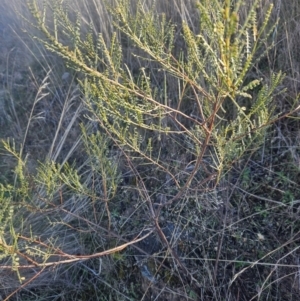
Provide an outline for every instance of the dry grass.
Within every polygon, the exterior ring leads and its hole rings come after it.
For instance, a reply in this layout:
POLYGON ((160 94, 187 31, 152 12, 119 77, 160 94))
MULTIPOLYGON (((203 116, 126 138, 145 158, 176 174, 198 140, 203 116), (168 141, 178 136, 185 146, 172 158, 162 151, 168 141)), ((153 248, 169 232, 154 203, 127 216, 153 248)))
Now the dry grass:
MULTIPOLYGON (((79 260, 65 264, 56 264, 43 268, 19 269, 25 280, 21 285, 15 272, 4 267, 12 263, 7 259, 0 261, 0 296, 6 300, 73 300, 223 300, 229 301, 250 300, 297 300, 300 293, 299 241, 300 237, 300 190, 298 185, 300 178, 300 137, 299 114, 279 120, 267 133, 263 147, 248 152, 224 178, 219 186, 212 190, 206 184, 188 191, 178 202, 162 209, 159 222, 169 243, 176 251, 191 277, 186 277, 174 259, 155 234, 123 251, 106 256, 83 261, 77 256, 94 254, 129 242, 142 232, 153 227, 145 198, 155 195, 160 203, 174 195, 175 184, 168 178, 163 177, 141 161, 138 169, 133 168, 129 159, 107 138, 109 149, 107 157, 118 165, 119 185, 115 196, 110 200, 108 209, 105 200, 74 194, 64 184, 55 188, 51 200, 46 196, 45 187, 33 182, 29 200, 15 200, 17 207, 14 219, 15 231, 20 234, 20 251, 31 256, 37 262, 57 262, 73 256, 79 260), (146 190, 138 185, 137 179, 142 179, 146 190), (21 247, 28 244, 27 254, 21 247)), ((0 8, 0 139, 13 138, 27 161, 26 171, 30 180, 40 163, 52 160, 60 164, 71 163, 80 171, 84 185, 93 187, 97 195, 103 195, 103 182, 100 174, 96 172, 83 147, 80 123, 88 124, 90 133, 95 133, 98 128, 96 123, 88 123, 80 92, 76 83, 76 73, 68 69, 59 58, 44 49, 21 30, 31 28, 15 11, 29 17, 23 0, 1 0, 0 8)), ((299 91, 300 75, 300 50, 299 26, 300 5, 295 1, 274 1, 275 10, 272 18, 281 17, 274 40, 275 46, 252 72, 267 79, 271 71, 283 70, 287 74, 284 85, 289 89, 276 100, 276 110, 278 114, 289 111, 299 105, 295 98, 299 91)), ((163 12, 177 24, 177 48, 182 48, 181 21, 185 19, 193 30, 198 31, 198 14, 194 7, 195 1, 174 0, 170 1, 156 1, 157 13, 163 12)), ((84 30, 92 22, 93 31, 102 33, 109 43, 113 27, 102 0, 78 1, 73 2, 74 10, 78 9, 82 12, 84 30)), ((186 158, 184 148, 177 152, 167 151, 161 155, 172 167, 177 179, 185 179, 192 158, 186 158)), ((0 183, 13 182, 15 159, 0 149, 0 183)), ((132 70, 139 68, 142 62, 129 55, 135 50, 129 44, 124 51, 124 58, 132 70)), ((149 65, 153 70, 153 82, 162 82, 154 65, 149 65)), ((169 85, 175 98, 177 91, 176 83, 170 79, 169 85)), ((19 265, 28 265, 28 261, 23 257, 19 265)), ((145 7, 150 7, 152 1, 145 1, 145 7)), ((132 0, 132 12, 137 1, 132 0)))

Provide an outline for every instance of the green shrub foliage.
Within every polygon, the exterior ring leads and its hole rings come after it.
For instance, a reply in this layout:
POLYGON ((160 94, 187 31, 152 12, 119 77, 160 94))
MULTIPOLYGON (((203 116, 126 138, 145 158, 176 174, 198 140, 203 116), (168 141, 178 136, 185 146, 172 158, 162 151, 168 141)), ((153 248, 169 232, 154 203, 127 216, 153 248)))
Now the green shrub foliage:
POLYGON ((272 122, 272 97, 283 76, 282 74, 273 74, 271 82, 266 83, 260 78, 249 78, 248 72, 268 48, 264 46, 274 29, 269 23, 272 6, 266 11, 264 23, 258 24, 256 11, 261 2, 255 0, 243 21, 239 17, 239 13, 244 7, 244 1, 237 1, 233 6, 231 1, 203 1, 196 3, 200 13, 199 22, 199 32, 193 32, 183 20, 181 34, 184 40, 183 47, 176 57, 174 52, 176 26, 167 21, 164 15, 155 16, 151 10, 145 11, 139 1, 134 16, 127 0, 117 1, 116 6, 110 8, 116 32, 111 38, 110 42, 105 42, 101 34, 96 35, 90 31, 84 36, 81 32, 80 15, 74 23, 69 18, 67 9, 58 0, 45 5, 43 13, 39 10, 35 1, 28 1, 30 9, 36 21, 36 25, 46 37, 40 40, 48 49, 63 57, 68 65, 82 73, 80 84, 85 96, 86 105, 91 113, 90 118, 98 123, 116 143, 120 147, 131 156, 152 164, 160 170, 174 178, 169 162, 165 162, 164 154, 171 150, 179 156, 183 152, 188 153, 195 162, 191 175, 185 182, 177 185, 187 188, 196 172, 204 162, 204 157, 209 154, 212 159, 209 164, 216 174, 218 178, 253 145, 258 146, 261 142, 266 126, 272 122), (123 56, 124 48, 131 48, 133 56, 139 60, 140 68, 138 72, 124 63, 123 56), (55 26, 51 28, 45 23, 45 16, 51 8, 55 26), (122 36, 128 40, 127 45, 122 45, 122 36), (177 84, 169 88, 171 80, 177 84), (160 80, 159 86, 154 80, 160 80))

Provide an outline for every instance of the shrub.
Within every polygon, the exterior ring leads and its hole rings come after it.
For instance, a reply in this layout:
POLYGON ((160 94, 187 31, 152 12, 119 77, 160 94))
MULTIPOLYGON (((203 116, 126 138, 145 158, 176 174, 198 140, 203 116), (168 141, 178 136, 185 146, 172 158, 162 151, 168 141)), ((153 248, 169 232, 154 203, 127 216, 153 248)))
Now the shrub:
MULTIPOLYGON (((8 256, 25 259, 43 270, 50 266, 97 258, 104 255, 113 254, 112 258, 104 262, 109 274, 123 259, 118 252, 137 242, 134 257, 140 256, 151 243, 154 251, 159 252, 152 232, 156 233, 166 250, 161 261, 142 265, 141 273, 146 274, 151 283, 158 279, 156 273, 176 287, 180 284, 188 283, 189 296, 199 297, 196 290, 204 284, 200 272, 194 273, 194 263, 182 261, 178 247, 179 243, 198 238, 197 229, 192 228, 192 235, 176 218, 176 212, 183 210, 192 212, 194 205, 198 212, 219 207, 222 202, 218 195, 227 173, 263 143, 267 128, 279 118, 275 113, 273 98, 284 91, 280 86, 284 76, 281 72, 271 75, 268 81, 253 74, 254 67, 273 45, 270 38, 278 23, 270 24, 272 5, 265 11, 264 19, 261 23, 256 13, 262 1, 256 0, 249 7, 242 1, 207 1, 196 3, 199 10, 199 32, 193 32, 187 23, 183 21, 180 30, 163 15, 155 15, 154 9, 145 9, 142 2, 138 2, 133 14, 129 1, 120 0, 108 8, 112 18, 115 31, 109 42, 91 26, 88 32, 81 32, 80 14, 71 14, 70 9, 64 2, 54 0, 47 3, 40 9, 35 0, 28 0, 28 7, 35 21, 33 25, 43 33, 44 38, 33 36, 50 51, 61 57, 69 67, 78 72, 77 80, 81 90, 86 119, 82 124, 82 152, 85 158, 78 158, 73 162, 49 160, 41 162, 31 186, 27 183, 22 156, 6 143, 4 147, 18 159, 15 191, 22 200, 18 206, 28 204, 33 195, 35 210, 42 210, 56 234, 77 228, 76 240, 69 234, 70 244, 67 248, 62 240, 58 240, 47 230, 47 243, 32 233, 27 237, 14 234, 14 222, 10 227, 13 240, 8 244, 2 244, 8 256), (132 65, 127 65, 123 55, 126 51, 132 51, 132 65), (18 241, 20 237, 26 245, 27 255, 21 251, 18 241), (95 229, 103 231, 103 235, 95 234, 95 229), (77 249, 69 253, 71 246, 77 249), (49 16, 53 17, 53 21, 49 22, 49 16), (90 255, 77 255, 86 252, 90 255), (182 204, 187 207, 178 209, 182 204)), ((187 224, 195 222, 197 212, 190 216, 184 213, 187 224)), ((216 267, 210 280, 210 285, 216 284, 217 272, 216 267)), ((120 280, 124 278, 124 264, 116 273, 120 280)), ((96 275, 95 270, 84 264, 84 268, 96 275)), ((26 232, 30 232, 30 222, 27 218, 26 232)), ((13 197, 4 200, 10 204, 15 202, 13 197)), ((3 186, 3 201, 5 192, 10 186, 3 186)), ((19 264, 12 262, 17 269, 19 264)), ((10 224, 6 218, 4 224, 10 224)))

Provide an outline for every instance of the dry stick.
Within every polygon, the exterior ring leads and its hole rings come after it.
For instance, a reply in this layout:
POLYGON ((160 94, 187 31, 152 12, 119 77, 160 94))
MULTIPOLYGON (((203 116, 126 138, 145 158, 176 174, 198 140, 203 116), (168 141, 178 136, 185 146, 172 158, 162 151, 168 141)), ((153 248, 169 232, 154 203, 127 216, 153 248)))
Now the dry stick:
MULTIPOLYGON (((127 241, 128 243, 128 241, 112 231, 109 231, 109 230, 94 223, 80 216, 78 216, 75 214, 64 209, 60 209, 63 211, 84 221, 92 226, 96 228, 98 228, 105 232, 106 232, 110 235, 112 235, 120 240, 127 241)), ((49 248, 49 246, 43 242, 39 240, 33 240, 29 238, 22 236, 20 236, 18 237, 27 241, 35 243, 41 245, 42 247, 49 248)), ((56 248, 53 250, 57 253, 52 254, 54 255, 64 257, 69 257, 74 255, 67 254, 58 248, 56 248)), ((141 252, 147 255, 148 253, 143 250, 137 246, 133 246, 141 252)), ((19 255, 24 257, 25 259, 30 260, 35 264, 37 265, 38 264, 34 261, 31 260, 33 259, 28 258, 21 253, 19 255)), ((154 231, 153 229, 149 235, 154 231)), ((81 231, 77 229, 75 229, 78 231, 81 231)))
MULTIPOLYGON (((145 235, 139 238, 135 238, 135 239, 129 242, 114 248, 97 253, 96 253, 89 255, 73 255, 67 254, 63 255, 69 257, 69 259, 68 259, 57 262, 39 263, 38 263, 30 265, 23 265, 18 267, 19 269, 22 268, 29 268, 40 267, 44 269, 46 267, 62 264, 69 263, 86 260, 112 254, 121 251, 127 247, 146 238, 147 237, 155 230, 153 229, 145 235)), ((1 269, 10 269, 13 267, 11 266, 1 266, 1 269)))
MULTIPOLYGON (((79 261, 86 260, 92 258, 99 257, 105 255, 111 254, 122 250, 128 246, 142 240, 151 234, 154 230, 153 228, 149 233, 144 236, 140 238, 127 243, 115 248, 107 250, 103 252, 90 255, 82 256, 76 256, 69 254, 65 253, 56 247, 55 252, 57 253, 52 255, 70 258, 69 260, 59 261, 61 262, 48 263, 40 264, 35 261, 27 256, 18 251, 15 251, 19 256, 24 258, 33 264, 31 265, 25 265, 17 267, 20 269, 24 268, 43 267, 43 269, 48 266, 79 261)), ((108 233, 113 235, 121 240, 126 241, 125 239, 121 237, 117 234, 107 230, 106 228, 99 226, 88 220, 73 213, 61 208, 60 210, 83 220, 87 223, 108 233)), ((34 242, 46 248, 50 247, 41 241, 33 241, 34 242)), ((30 238, 22 237, 24 236, 19 236, 19 238, 29 241, 32 241, 30 238)), ((13 266, 1 266, 2 269, 11 269, 13 266)), ((2 245, 3 247, 7 247, 6 245, 2 245)))
POLYGON ((4 299, 3 301, 7 301, 14 295, 23 288, 25 287, 31 282, 35 279, 42 273, 45 268, 44 268, 40 271, 30 279, 26 282, 21 285, 20 287, 15 290, 4 299))

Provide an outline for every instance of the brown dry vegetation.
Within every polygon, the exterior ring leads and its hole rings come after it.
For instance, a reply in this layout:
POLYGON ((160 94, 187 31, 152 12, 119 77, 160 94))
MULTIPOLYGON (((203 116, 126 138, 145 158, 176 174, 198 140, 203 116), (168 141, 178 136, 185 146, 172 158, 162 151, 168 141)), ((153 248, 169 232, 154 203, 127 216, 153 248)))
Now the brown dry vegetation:
MULTIPOLYGON (((18 245, 20 261, 17 266, 11 257, 0 257, 0 299, 5 300, 222 300, 230 301, 269 300, 298 300, 300 293, 300 253, 299 249, 300 229, 300 129, 298 112, 277 120, 267 131, 262 145, 248 150, 222 177, 217 186, 214 182, 203 183, 201 171, 195 177, 201 185, 193 185, 174 202, 159 211, 158 222, 168 243, 168 248, 155 229, 147 200, 152 199, 154 204, 166 202, 174 196, 177 188, 172 178, 139 158, 129 158, 99 126, 95 121, 89 122, 90 113, 84 104, 84 96, 76 83, 81 74, 69 68, 59 56, 48 51, 27 33, 43 36, 19 15, 34 21, 21 0, 2 0, 0 4, 0 137, 2 141, 14 141, 17 153, 26 161, 24 170, 30 193, 23 199, 13 198, 14 214, 12 223, 18 242, 10 238, 11 232, 8 226, 0 237, 1 247, 18 245), (85 195, 80 191, 76 192, 62 184, 55 189, 50 197, 45 186, 34 181, 38 166, 48 167, 49 162, 70 165, 80 172, 83 187, 93 187, 94 195, 85 195), (95 138, 96 143, 106 147, 101 171, 94 171, 84 139, 100 132, 95 138), (86 124, 86 133, 81 129, 80 123, 86 124), (111 166, 111 175, 103 166, 111 166), (134 241, 147 234, 146 239, 134 241), (116 185, 115 190, 105 184, 116 185)), ((274 99, 275 113, 281 116, 297 107, 300 81, 300 4, 296 1, 266 0, 260 9, 261 17, 265 11, 265 5, 274 3, 271 24, 280 18, 276 32, 271 38, 276 44, 250 71, 249 78, 263 78, 265 82, 270 81, 271 72, 283 71, 286 76, 281 86, 288 89, 274 99)), ((199 16, 194 0, 161 0, 155 2, 155 11, 166 14, 166 18, 177 24, 174 54, 179 53, 185 45, 180 31, 183 19, 195 33, 199 30, 198 20, 199 16)), ((108 44, 113 31, 112 20, 101 0, 77 0, 72 3, 75 13, 78 8, 82 14, 82 31, 88 31, 89 23, 95 33, 101 32, 108 44)), ((162 146, 160 157, 179 183, 186 180, 196 158, 184 148, 187 144, 183 137, 177 149, 169 149, 169 138, 154 136, 154 143, 162 146)), ((139 57, 145 54, 134 47, 125 36, 118 32, 118 38, 122 41, 124 61, 135 75, 142 66, 148 69, 153 85, 159 87, 164 79, 155 62, 145 63, 139 57)), ((18 161, 0 145, 0 184, 16 185, 15 167, 18 161)), ((178 98, 178 82, 171 77, 167 81, 169 100, 178 98)), ((193 102, 188 96, 180 109, 188 114, 193 114, 193 102)), ((212 159, 208 156, 203 159, 203 168, 209 168, 212 159)), ((136 1, 132 0, 132 14, 136 9, 136 1)), ((145 5, 150 8, 153 2, 148 0, 145 5)))

